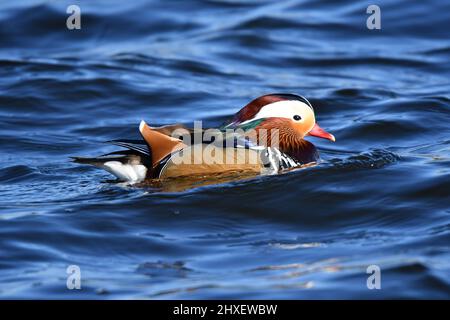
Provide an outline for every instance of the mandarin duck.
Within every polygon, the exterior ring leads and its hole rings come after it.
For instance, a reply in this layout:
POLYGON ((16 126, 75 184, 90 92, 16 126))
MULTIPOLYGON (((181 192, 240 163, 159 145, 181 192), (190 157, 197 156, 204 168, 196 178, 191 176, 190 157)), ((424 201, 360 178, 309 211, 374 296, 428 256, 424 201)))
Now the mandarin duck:
POLYGON ((108 142, 126 149, 93 158, 73 157, 75 162, 92 165, 106 170, 122 181, 137 183, 149 179, 159 179, 195 176, 211 176, 226 172, 233 172, 243 174, 261 174, 274 173, 317 163, 319 159, 318 151, 313 144, 305 140, 305 136, 312 136, 335 141, 334 136, 324 130, 316 123, 314 111, 310 102, 302 96, 290 94, 270 94, 256 98, 237 112, 231 122, 217 129, 187 128, 181 125, 170 125, 159 127, 152 127, 142 120, 139 129, 143 140, 114 140, 108 142))

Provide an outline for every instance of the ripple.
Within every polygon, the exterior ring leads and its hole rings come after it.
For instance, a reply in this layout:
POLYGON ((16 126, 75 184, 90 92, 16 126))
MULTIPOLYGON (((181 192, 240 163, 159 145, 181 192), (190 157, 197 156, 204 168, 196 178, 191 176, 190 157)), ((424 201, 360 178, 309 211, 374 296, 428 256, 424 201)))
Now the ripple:
POLYGON ((30 179, 31 178, 35 177, 37 175, 35 170, 27 166, 21 165, 17 165, 9 167, 0 169, 0 181, 4 183, 12 183, 30 179))
POLYGON ((155 262, 146 262, 139 265, 136 271, 145 275, 153 279, 155 278, 168 277, 186 277, 188 273, 193 271, 193 270, 185 266, 185 262, 177 261, 173 263, 169 263, 159 261, 155 262))
POLYGON ((394 163, 400 160, 400 156, 392 152, 386 150, 380 149, 375 149, 375 150, 348 157, 349 158, 343 159, 331 159, 330 161, 334 166, 340 170, 345 169, 377 169, 382 168, 387 165, 394 163))
POLYGON ((450 103, 449 80, 448 3, 436 0, 406 6, 399 0, 382 5, 382 30, 367 30, 364 3, 335 3, 328 1, 247 1, 221 0, 164 2, 143 0, 110 4, 107 0, 82 2, 82 30, 66 30, 66 5, 56 2, 32 1, 28 4, 2 1, 0 13, 0 192, 0 288, 1 298, 34 299, 119 299, 142 298, 187 299, 313 299, 448 298, 448 225, 450 103), (108 173, 70 163, 69 156, 95 155, 117 150, 101 142, 118 138, 140 138, 136 125, 143 119, 154 125, 203 120, 208 126, 217 127, 254 97, 277 90, 305 95, 313 103, 319 124, 337 136, 336 143, 308 137, 319 149, 323 161, 317 166, 267 177, 236 177, 230 181, 177 181, 168 182, 167 188, 118 184, 108 173), (66 267, 75 263, 82 269, 83 290, 76 292, 65 291, 66 267), (367 266, 375 263, 382 267, 382 290, 366 290, 367 266))

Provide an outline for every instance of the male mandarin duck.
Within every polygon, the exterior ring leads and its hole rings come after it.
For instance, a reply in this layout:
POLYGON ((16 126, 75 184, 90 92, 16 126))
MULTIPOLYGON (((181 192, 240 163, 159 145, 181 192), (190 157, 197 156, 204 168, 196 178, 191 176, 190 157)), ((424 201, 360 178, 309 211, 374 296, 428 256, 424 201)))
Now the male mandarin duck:
POLYGON ((313 107, 307 99, 301 96, 290 94, 268 94, 253 100, 236 113, 231 123, 213 131, 198 129, 188 129, 181 125, 171 125, 160 127, 150 127, 142 120, 139 127, 143 140, 114 140, 109 142, 127 149, 92 158, 73 157, 76 162, 97 166, 111 173, 120 180, 135 183, 150 179, 159 179, 194 176, 211 176, 225 172, 237 172, 241 174, 249 174, 271 173, 316 163, 320 158, 314 145, 303 138, 307 136, 313 136, 335 141, 334 136, 320 128, 316 122, 313 107))

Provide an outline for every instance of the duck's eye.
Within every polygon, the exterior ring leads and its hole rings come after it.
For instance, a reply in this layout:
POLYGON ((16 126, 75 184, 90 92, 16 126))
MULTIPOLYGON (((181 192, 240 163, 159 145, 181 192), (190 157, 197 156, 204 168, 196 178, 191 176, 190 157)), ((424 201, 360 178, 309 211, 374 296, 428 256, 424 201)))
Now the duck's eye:
POLYGON ((302 119, 300 115, 294 115, 293 118, 295 121, 300 121, 302 119))

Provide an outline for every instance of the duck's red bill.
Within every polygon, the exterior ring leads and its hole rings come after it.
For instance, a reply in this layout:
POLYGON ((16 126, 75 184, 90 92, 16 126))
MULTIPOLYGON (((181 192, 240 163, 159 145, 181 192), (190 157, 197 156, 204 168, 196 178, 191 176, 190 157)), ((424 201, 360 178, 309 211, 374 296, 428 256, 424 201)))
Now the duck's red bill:
POLYGON ((331 134, 322 129, 317 123, 316 123, 312 129, 308 134, 310 136, 312 136, 327 139, 332 141, 335 142, 335 137, 331 134))

